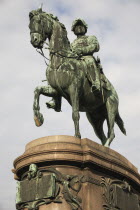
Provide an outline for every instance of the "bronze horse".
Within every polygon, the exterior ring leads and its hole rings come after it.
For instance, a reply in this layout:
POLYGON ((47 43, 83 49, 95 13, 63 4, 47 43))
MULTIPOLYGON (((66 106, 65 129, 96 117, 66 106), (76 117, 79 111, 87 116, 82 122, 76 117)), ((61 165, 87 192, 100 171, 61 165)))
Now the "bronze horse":
POLYGON ((122 132, 126 134, 123 122, 119 114, 118 107, 118 102, 119 102, 117 94, 114 88, 110 82, 106 78, 107 84, 110 87, 108 91, 103 87, 104 99, 103 101, 101 95, 95 94, 91 91, 91 85, 89 81, 86 76, 85 69, 85 63, 72 54, 69 41, 67 37, 67 32, 64 25, 59 22, 58 18, 50 14, 43 12, 41 8, 30 12, 29 16, 30 20, 29 29, 30 27, 31 43, 35 48, 42 49, 44 43, 47 39, 49 40, 50 60, 46 73, 47 80, 49 84, 48 86, 40 86, 35 89, 34 102, 33 106, 35 121, 36 125, 39 126, 43 124, 43 116, 40 112, 39 101, 39 97, 41 94, 46 96, 53 97, 57 100, 57 98, 64 97, 69 103, 72 107, 72 117, 74 122, 75 130, 75 137, 81 138, 79 127, 79 120, 80 118, 79 111, 86 112, 87 117, 89 121, 93 127, 95 132, 97 136, 101 141, 103 145, 109 147, 111 143, 115 136, 114 131, 114 123, 116 122, 122 132), (107 120, 108 130, 108 136, 106 137, 103 130, 103 124, 105 119, 107 120))

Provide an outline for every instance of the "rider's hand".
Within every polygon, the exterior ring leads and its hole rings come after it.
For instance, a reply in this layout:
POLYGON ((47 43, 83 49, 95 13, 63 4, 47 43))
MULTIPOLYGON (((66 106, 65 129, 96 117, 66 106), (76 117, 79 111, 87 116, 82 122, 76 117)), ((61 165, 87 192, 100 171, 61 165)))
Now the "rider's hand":
POLYGON ((79 57, 82 56, 82 50, 78 48, 76 50, 75 48, 72 52, 79 57))
POLYGON ((77 54, 80 55, 83 53, 82 49, 81 48, 77 48, 76 51, 77 54))
POLYGON ((55 54, 55 52, 52 48, 50 51, 51 54, 55 54))
POLYGON ((70 57, 77 57, 78 56, 75 52, 71 50, 70 52, 69 50, 67 55, 70 57))

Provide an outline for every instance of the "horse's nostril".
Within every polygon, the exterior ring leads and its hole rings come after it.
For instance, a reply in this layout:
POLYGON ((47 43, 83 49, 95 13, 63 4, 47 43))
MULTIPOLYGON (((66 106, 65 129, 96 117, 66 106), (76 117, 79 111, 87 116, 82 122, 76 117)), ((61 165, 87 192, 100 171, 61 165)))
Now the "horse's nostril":
POLYGON ((37 37, 34 37, 34 41, 37 41, 37 37))

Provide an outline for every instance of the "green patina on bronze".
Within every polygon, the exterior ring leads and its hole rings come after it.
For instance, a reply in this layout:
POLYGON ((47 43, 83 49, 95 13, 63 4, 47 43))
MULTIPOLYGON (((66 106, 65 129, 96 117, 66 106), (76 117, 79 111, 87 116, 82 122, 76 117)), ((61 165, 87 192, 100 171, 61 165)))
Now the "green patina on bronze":
POLYGON ((52 108, 57 112, 61 111, 61 98, 64 97, 72 107, 72 116, 75 128, 75 137, 81 138, 79 127, 79 121, 80 117, 79 112, 86 112, 86 116, 93 127, 97 137, 101 140, 102 144, 108 147, 114 138, 115 137, 114 130, 114 122, 118 125, 121 131, 126 134, 123 121, 119 114, 118 105, 119 103, 118 96, 113 86, 106 77, 103 71, 101 64, 100 59, 93 56, 94 53, 99 51, 99 44, 97 38, 94 36, 86 36, 87 29, 87 25, 84 20, 78 19, 75 20, 72 25, 72 30, 77 37, 71 45, 67 37, 67 32, 65 26, 59 22, 58 18, 55 16, 42 11, 42 9, 38 9, 30 12, 29 16, 30 18, 30 23, 29 25, 31 37, 31 44, 40 51, 40 53, 44 56, 42 49, 48 38, 50 44, 47 47, 50 53, 49 63, 46 72, 46 77, 48 82, 48 86, 40 86, 35 89, 34 96, 34 102, 33 106, 34 114, 34 119, 37 126, 42 125, 44 120, 43 115, 40 113, 39 98, 41 94, 52 98, 51 102, 47 102, 46 104, 48 108, 52 108), (106 138, 103 129, 103 124, 105 120, 107 120, 108 130, 108 134, 106 138))

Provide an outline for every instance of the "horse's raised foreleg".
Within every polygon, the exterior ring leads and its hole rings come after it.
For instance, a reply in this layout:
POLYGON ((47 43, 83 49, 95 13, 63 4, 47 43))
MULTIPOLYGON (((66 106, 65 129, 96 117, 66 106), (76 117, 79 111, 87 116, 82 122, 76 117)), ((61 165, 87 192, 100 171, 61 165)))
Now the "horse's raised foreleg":
POLYGON ((104 146, 109 147, 111 143, 115 137, 114 131, 114 127, 115 119, 118 107, 118 103, 115 103, 112 99, 108 98, 106 103, 107 113, 107 117, 108 133, 108 139, 107 139, 105 144, 104 145, 104 146))
POLYGON ((73 85, 70 89, 70 94, 72 109, 72 118, 74 122, 75 130, 75 137, 80 138, 81 138, 81 136, 79 128, 79 121, 80 117, 79 110, 79 91, 77 86, 75 85, 73 85))
POLYGON ((35 88, 34 95, 33 112, 34 110, 34 118, 36 126, 38 126, 38 127, 42 125, 44 121, 43 115, 40 113, 40 109, 39 102, 40 96, 41 94, 49 97, 52 97, 57 95, 57 91, 54 89, 49 85, 47 86, 39 86, 35 88))

